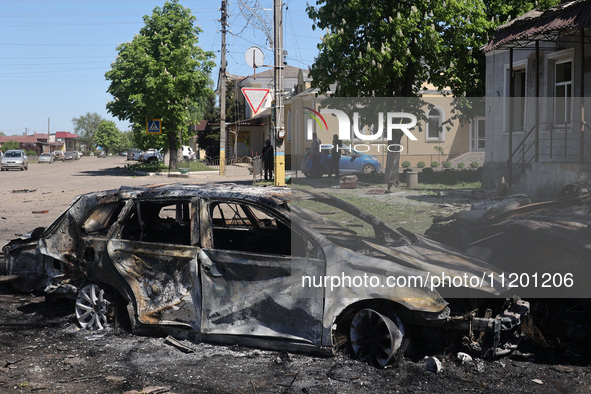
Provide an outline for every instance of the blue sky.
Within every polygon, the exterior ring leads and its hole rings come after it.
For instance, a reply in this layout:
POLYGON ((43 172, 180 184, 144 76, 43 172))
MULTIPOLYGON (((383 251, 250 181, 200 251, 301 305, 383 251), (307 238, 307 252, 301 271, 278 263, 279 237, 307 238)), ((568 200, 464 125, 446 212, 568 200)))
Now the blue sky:
MULTIPOLYGON (((115 121, 123 131, 129 128, 128 123, 111 117, 104 107, 111 97, 106 91, 109 84, 103 77, 117 53, 115 48, 122 42, 130 41, 143 25, 142 17, 166 1, 136 0, 63 0, 59 1, 41 0, 0 0, 0 130, 8 135, 48 131, 48 122, 50 131, 73 131, 72 119, 90 112, 96 112, 104 118, 115 121)), ((284 45, 288 53, 288 64, 307 69, 317 53, 316 45, 320 40, 320 32, 311 28, 312 23, 305 13, 306 0, 284 0, 284 45)), ((244 53, 250 46, 258 46, 263 50, 266 64, 273 64, 273 52, 269 49, 265 34, 247 23, 240 11, 238 0, 230 0, 229 11, 228 60, 228 72, 239 75, 253 74, 244 61, 244 53)), ((182 5, 191 9, 203 31, 199 38, 201 47, 216 54, 216 64, 219 64, 221 40, 220 10, 221 0, 180 0, 182 5)), ((269 11, 263 11, 272 22, 272 0, 242 0, 248 4, 259 4, 269 11)), ((211 78, 216 82, 218 69, 211 78)))

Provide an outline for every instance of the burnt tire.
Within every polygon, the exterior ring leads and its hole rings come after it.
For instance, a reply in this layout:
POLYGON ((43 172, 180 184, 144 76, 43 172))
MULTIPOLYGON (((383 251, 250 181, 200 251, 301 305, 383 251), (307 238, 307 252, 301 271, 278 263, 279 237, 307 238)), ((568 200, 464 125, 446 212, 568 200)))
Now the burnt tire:
POLYGON ((391 318, 372 309, 360 309, 354 316, 351 322, 349 336, 353 353, 356 358, 362 361, 379 368, 384 368, 392 359, 401 347, 404 339, 404 328, 401 322, 396 315, 391 314, 391 318))

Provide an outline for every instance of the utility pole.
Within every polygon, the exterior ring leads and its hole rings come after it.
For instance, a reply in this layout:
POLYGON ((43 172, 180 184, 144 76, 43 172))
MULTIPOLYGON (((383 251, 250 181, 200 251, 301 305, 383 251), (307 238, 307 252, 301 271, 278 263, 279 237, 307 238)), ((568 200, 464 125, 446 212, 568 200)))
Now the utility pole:
POLYGON ((282 13, 282 0, 274 0, 274 104, 275 118, 274 137, 275 139, 274 186, 285 186, 285 147, 282 142, 285 136, 284 125, 283 86, 283 36, 282 13))
POLYGON ((222 0, 221 13, 222 37, 221 60, 220 66, 219 83, 221 84, 220 89, 220 140, 219 169, 219 175, 225 175, 226 149, 226 141, 227 137, 225 120, 226 118, 226 42, 227 20, 227 0, 222 0))

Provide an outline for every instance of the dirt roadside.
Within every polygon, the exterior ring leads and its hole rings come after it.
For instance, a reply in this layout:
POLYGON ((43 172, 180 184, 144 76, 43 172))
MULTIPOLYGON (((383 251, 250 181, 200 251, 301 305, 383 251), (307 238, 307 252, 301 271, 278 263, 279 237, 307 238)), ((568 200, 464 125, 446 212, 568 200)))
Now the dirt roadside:
MULTIPOLYGON (((117 326, 99 334, 80 331, 75 322, 72 305, 66 302, 46 303, 44 297, 28 294, 16 294, 5 288, 0 288, 0 385, 2 392, 109 393, 130 391, 192 393, 200 392, 239 393, 288 392, 321 393, 394 392, 457 392, 461 391, 490 392, 559 392, 582 393, 591 391, 591 371, 588 357, 572 348, 539 341, 527 341, 514 355, 494 360, 476 360, 463 364, 456 359, 456 351, 445 351, 435 355, 442 361, 443 370, 438 374, 426 371, 424 360, 403 359, 386 369, 379 370, 351 359, 346 355, 327 358, 243 348, 181 342, 193 352, 186 353, 158 338, 135 336, 117 326)), ((57 163, 52 167, 31 166, 28 172, 3 172, 0 176, 0 244, 38 226, 47 225, 69 206, 72 198, 81 193, 118 187, 158 183, 169 179, 133 177, 123 170, 113 169, 126 165, 125 160, 84 158, 77 163, 57 163)), ((204 182, 215 178, 192 180, 204 182)))

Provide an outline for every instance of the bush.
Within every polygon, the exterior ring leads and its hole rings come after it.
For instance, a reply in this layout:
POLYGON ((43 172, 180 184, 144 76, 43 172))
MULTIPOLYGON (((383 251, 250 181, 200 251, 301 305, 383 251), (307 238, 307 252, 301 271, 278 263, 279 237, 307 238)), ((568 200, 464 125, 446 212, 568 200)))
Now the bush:
POLYGON ((411 166, 411 163, 409 161, 406 161, 402 162, 401 166, 405 168, 407 168, 411 166))
POLYGON ((480 166, 479 163, 477 161, 474 161, 470 163, 470 167, 474 169, 480 168, 478 167, 480 166))
POLYGON ((465 166, 466 165, 462 162, 461 162, 457 164, 457 166, 459 169, 463 169, 465 166))
POLYGON ((37 152, 32 150, 27 150, 26 153, 27 156, 37 156, 37 152))
POLYGON ((471 183, 480 181, 482 174, 482 169, 481 167, 475 170, 471 169, 463 169, 459 170, 455 169, 445 169, 442 171, 436 171, 431 168, 426 168, 418 174, 419 183, 424 184, 434 184, 455 185, 463 183, 471 183))
POLYGON ((439 163, 436 161, 432 161, 434 162, 431 162, 430 166, 434 168, 439 166, 439 163))
POLYGON ((443 167, 446 168, 451 168, 452 166, 451 162, 447 161, 446 161, 442 163, 443 167))
POLYGON ((424 168, 426 165, 426 163, 422 161, 421 161, 417 163, 417 167, 420 168, 424 168))

